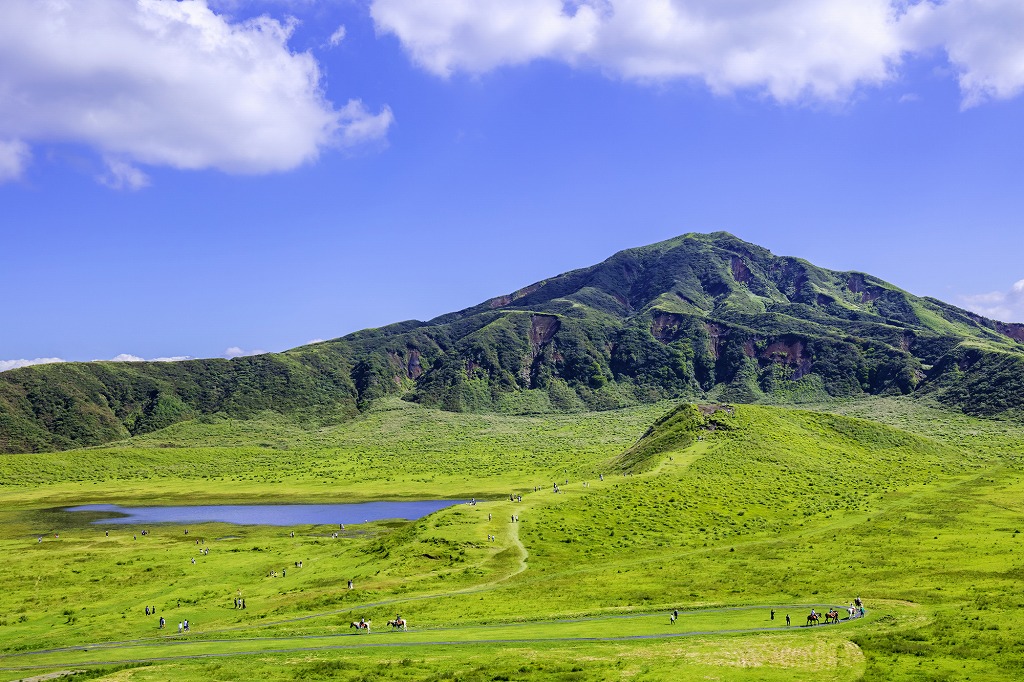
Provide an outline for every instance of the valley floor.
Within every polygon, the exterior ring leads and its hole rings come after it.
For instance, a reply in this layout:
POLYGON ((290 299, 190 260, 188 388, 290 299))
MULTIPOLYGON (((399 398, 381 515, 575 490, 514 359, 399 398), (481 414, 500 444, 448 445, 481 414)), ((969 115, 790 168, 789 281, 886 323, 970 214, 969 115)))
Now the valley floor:
POLYGON ((1024 677, 1024 610, 1021 603, 1024 428, 1015 423, 971 420, 894 399, 805 410, 740 405, 716 414, 716 428, 685 447, 666 449, 648 467, 629 470, 616 458, 671 406, 659 405, 607 413, 538 417, 448 414, 395 402, 350 423, 312 432, 269 418, 264 421, 182 425, 119 445, 51 455, 19 455, 0 458, 0 545, 8 578, 0 598, 0 679, 13 680, 67 669, 110 680, 240 679, 575 680, 632 679, 788 680, 823 674, 831 680, 1010 680, 1024 677), (416 521, 293 527, 203 525, 95 526, 54 509, 65 504, 411 499, 417 497, 477 499, 416 521), (808 610, 847 606, 856 597, 864 598, 866 617, 826 626, 805 627, 808 610), (385 626, 398 613, 410 623, 407 632, 385 626), (363 617, 374 624, 370 634, 349 627, 363 617), (186 618, 191 631, 176 632, 186 618))

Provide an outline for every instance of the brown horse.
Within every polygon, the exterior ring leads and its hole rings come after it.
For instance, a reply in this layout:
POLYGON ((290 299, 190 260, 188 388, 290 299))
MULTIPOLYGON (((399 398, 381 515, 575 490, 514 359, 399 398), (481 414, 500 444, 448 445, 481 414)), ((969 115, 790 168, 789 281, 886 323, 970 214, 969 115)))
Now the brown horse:
POLYGON ((820 614, 812 613, 807 616, 807 625, 814 625, 818 624, 820 619, 820 614))
POLYGON ((364 628, 369 634, 371 622, 366 620, 362 620, 360 621, 353 621, 350 625, 350 629, 356 627, 357 631, 364 628))
POLYGON ((387 621, 387 625, 398 629, 407 630, 407 620, 399 618, 397 619, 387 621))

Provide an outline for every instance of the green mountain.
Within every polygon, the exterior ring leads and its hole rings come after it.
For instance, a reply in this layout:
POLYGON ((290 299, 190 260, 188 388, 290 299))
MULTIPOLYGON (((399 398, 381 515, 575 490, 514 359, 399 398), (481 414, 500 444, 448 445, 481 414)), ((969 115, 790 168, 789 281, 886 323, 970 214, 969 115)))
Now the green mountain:
POLYGON ((1024 407, 1024 326, 990 320, 931 298, 919 298, 868 274, 825 270, 798 258, 775 256, 765 249, 722 232, 685 235, 652 245, 620 252, 598 265, 565 273, 473 307, 425 322, 407 321, 276 354, 167 363, 70 363, 34 366, 0 373, 0 452, 35 451, 95 444, 155 430, 189 418, 246 417, 267 409, 309 419, 341 419, 390 394, 453 411, 498 411, 518 413, 604 409, 673 397, 740 402, 794 402, 870 394, 922 394, 972 414, 991 415, 1024 407))

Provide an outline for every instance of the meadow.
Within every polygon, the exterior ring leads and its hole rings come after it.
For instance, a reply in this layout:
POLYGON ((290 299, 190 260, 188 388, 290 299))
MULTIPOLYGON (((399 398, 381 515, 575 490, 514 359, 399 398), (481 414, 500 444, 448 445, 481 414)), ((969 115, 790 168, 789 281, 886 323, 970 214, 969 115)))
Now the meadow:
POLYGON ((792 408, 744 405, 714 411, 692 439, 663 438, 642 462, 622 456, 674 403, 603 412, 535 417, 448 413, 392 399, 346 423, 316 428, 269 413, 253 420, 210 419, 184 423, 121 443, 69 452, 0 457, 0 545, 8 578, 0 600, 0 680, 14 680, 59 670, 107 680, 245 679, 566 680, 638 679, 786 680, 822 674, 833 680, 1010 680, 1024 678, 1024 560, 1020 537, 1024 521, 1024 427, 1019 422, 975 419, 912 400, 886 398, 792 408), (287 527, 217 525, 93 526, 89 515, 68 515, 58 507, 101 502, 136 504, 345 501, 473 497, 477 505, 459 504, 418 521, 287 527), (843 607, 859 595, 868 607, 866 617, 827 626, 803 627, 809 608, 843 607), (410 630, 393 632, 384 623, 400 612, 410 630), (369 635, 349 628, 360 617, 373 621, 369 635), (184 618, 191 622, 189 634, 176 631, 184 618))

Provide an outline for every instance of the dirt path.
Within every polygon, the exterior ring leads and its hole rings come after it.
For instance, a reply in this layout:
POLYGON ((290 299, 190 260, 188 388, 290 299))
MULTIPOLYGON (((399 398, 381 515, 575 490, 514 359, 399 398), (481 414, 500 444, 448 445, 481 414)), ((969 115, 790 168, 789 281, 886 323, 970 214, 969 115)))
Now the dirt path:
MULTIPOLYGON (((309 646, 284 646, 277 648, 257 648, 239 651, 187 653, 131 658, 99 658, 74 664, 80 667, 88 667, 162 662, 243 656, 355 649, 438 646, 509 645, 516 644, 574 642, 614 642, 669 639, 715 635, 726 635, 763 632, 811 632, 825 630, 859 621, 844 619, 837 624, 809 626, 775 626, 629 635, 599 636, 564 636, 521 638, 444 639, 445 634, 461 628, 434 628, 430 630, 438 633, 438 639, 423 641, 402 641, 398 638, 388 641, 363 641, 365 635, 344 633, 329 635, 300 635, 296 636, 222 640, 166 640, 160 645, 170 647, 211 645, 252 641, 273 642, 296 642, 346 638, 351 639, 343 644, 338 643, 309 646)), ((154 642, 125 642, 94 646, 82 646, 26 652, 0 657, 0 660, 16 657, 98 649, 109 652, 125 650, 144 645, 153 646, 154 642)), ((776 608, 793 610, 813 607, 824 610, 832 605, 824 604, 791 604, 785 605, 745 606, 690 610, 686 614, 709 613, 776 608)), ((537 625, 618 619, 625 620, 656 615, 649 613, 616 614, 584 619, 557 619, 534 621, 530 625, 537 625)), ((0 666, 0 671, 14 672, 65 667, 59 663, 0 666)), ((63 670, 59 672, 24 679, 20 682, 48 680, 75 674, 75 670, 63 670)), ((493 627, 502 627, 507 624, 500 624, 493 627)))

